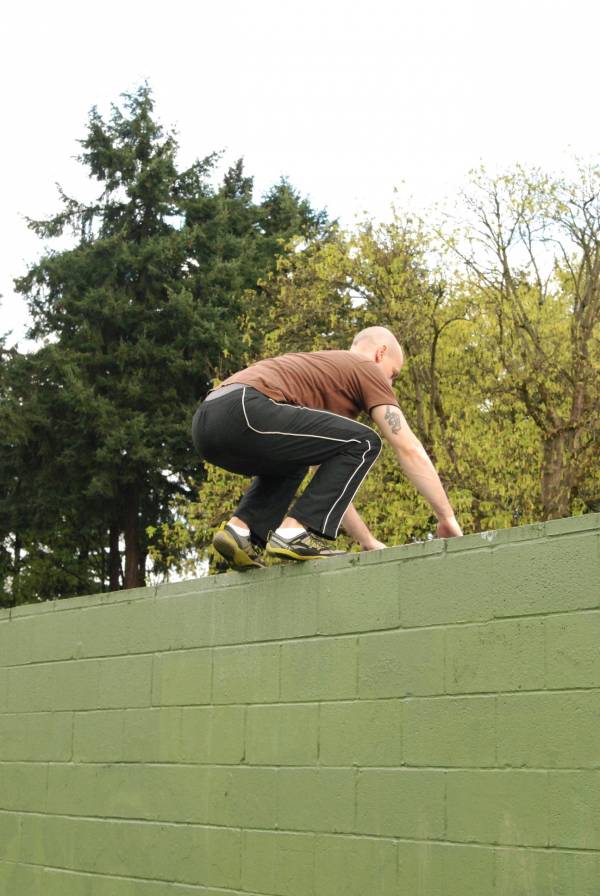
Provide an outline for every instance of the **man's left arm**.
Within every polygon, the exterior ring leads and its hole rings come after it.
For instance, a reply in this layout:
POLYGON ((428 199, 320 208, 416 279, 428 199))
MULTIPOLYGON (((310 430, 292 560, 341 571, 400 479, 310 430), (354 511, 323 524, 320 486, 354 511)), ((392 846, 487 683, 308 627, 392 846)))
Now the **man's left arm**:
POLYGON ((342 519, 341 524, 345 532, 358 543, 363 551, 370 550, 375 550, 385 548, 385 544, 378 541, 372 534, 365 523, 360 516, 352 503, 348 507, 342 519))

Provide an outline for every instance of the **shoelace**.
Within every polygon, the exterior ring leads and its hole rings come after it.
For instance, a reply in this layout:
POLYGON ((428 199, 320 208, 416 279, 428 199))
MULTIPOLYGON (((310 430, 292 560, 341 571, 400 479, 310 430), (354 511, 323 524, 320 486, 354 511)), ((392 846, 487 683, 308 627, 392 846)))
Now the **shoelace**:
POLYGON ((319 549, 326 549, 330 547, 326 539, 313 533, 308 533, 309 537, 308 538, 309 544, 319 549))
POLYGON ((254 558, 258 557, 260 551, 255 544, 254 544, 249 536, 240 536, 239 538, 242 549, 251 557, 254 558))

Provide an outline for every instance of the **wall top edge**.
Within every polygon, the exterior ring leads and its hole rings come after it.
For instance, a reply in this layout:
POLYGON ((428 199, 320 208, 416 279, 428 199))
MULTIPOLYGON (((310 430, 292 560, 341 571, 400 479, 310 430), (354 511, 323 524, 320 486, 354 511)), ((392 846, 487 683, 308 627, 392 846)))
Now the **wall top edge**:
POLYGON ((301 565, 283 564, 243 574, 234 572, 173 583, 167 583, 124 591, 100 593, 23 605, 12 608, 0 609, 0 623, 13 618, 101 605, 195 593, 242 587, 251 579, 253 583, 260 577, 265 583, 282 578, 313 575, 332 570, 367 568, 387 563, 472 551, 491 550, 507 545, 597 531, 600 535, 600 512, 504 529, 486 531, 451 539, 435 539, 389 547, 384 550, 361 553, 352 553, 325 561, 312 561, 301 565))

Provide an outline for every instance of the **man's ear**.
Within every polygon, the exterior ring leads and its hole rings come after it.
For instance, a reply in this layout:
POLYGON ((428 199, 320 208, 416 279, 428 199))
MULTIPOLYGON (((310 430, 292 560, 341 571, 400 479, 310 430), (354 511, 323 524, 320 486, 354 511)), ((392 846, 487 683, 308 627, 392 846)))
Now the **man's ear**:
POLYGON ((382 345, 377 348, 375 354, 375 358, 376 362, 380 362, 384 355, 386 351, 387 347, 386 345, 382 345))

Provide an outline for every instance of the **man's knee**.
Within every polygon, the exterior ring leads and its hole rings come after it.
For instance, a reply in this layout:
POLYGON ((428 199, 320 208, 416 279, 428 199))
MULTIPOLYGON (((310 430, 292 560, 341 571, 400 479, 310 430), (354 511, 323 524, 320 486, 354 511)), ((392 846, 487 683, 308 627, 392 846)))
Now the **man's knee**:
POLYGON ((378 433, 373 430, 370 434, 368 438, 373 450, 377 456, 381 452, 383 444, 382 440, 378 433))
POLYGON ((367 433, 363 431, 359 433, 359 437, 351 442, 347 447, 348 450, 359 458, 374 460, 379 454, 382 448, 382 438, 373 430, 367 433))

